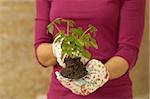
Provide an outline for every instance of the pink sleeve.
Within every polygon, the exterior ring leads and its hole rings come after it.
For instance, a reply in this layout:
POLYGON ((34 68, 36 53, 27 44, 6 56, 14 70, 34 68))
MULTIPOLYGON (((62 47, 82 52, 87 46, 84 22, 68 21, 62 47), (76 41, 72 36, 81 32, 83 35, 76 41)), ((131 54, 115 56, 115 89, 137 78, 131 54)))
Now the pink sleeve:
POLYGON ((118 50, 116 54, 114 55, 119 56, 120 56, 127 60, 127 61, 129 65, 129 69, 131 69, 136 63, 137 57, 138 59, 138 54, 141 41, 143 33, 144 28, 144 24, 145 6, 145 0, 122 0, 121 3, 120 17, 119 28, 118 48, 118 50))
POLYGON ((47 33, 47 26, 50 22, 49 20, 49 16, 51 4, 51 2, 47 0, 36 0, 36 9, 35 24, 35 32, 34 41, 35 53, 38 63, 39 63, 43 66, 45 66, 38 61, 40 60, 38 60, 36 51, 38 46, 42 43, 52 43, 53 41, 53 36, 49 33, 47 33))

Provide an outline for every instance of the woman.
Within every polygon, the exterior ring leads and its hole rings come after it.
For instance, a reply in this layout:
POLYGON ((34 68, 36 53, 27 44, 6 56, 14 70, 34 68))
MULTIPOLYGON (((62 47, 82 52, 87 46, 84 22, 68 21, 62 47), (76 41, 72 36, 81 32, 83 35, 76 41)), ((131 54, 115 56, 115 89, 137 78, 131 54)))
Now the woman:
MULTIPOLYGON (((35 31, 35 53, 38 61, 42 66, 47 67, 54 66, 52 75, 51 84, 48 94, 48 99, 71 99, 69 98, 76 99, 132 99, 132 83, 129 76, 129 72, 134 66, 138 57, 138 53, 143 33, 144 23, 145 4, 145 0, 36 0, 36 21, 35 26, 36 24, 35 31), (59 17, 74 20, 78 25, 82 27, 86 27, 89 23, 93 24, 98 30, 96 38, 94 38, 98 41, 99 49, 89 49, 92 53, 92 57, 101 61, 105 66, 109 72, 110 75, 109 80, 105 85, 100 88, 95 92, 89 95, 85 96, 76 95, 72 93, 61 85, 56 78, 54 72, 60 69, 60 66, 56 63, 56 58, 53 53, 52 50, 53 35, 47 33, 47 26, 54 18, 59 17)), ((61 28, 66 27, 62 25, 61 28)))

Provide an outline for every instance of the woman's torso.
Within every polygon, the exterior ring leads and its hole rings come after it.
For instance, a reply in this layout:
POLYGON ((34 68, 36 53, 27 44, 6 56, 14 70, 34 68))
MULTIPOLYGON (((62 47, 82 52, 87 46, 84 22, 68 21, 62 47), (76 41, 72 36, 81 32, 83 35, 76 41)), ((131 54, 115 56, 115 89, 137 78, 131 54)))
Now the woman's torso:
MULTIPOLYGON (((92 55, 92 58, 98 59, 104 63, 117 52, 118 42, 117 44, 118 38, 118 32, 120 8, 120 1, 122 0, 52 0, 51 3, 50 17, 49 17, 51 22, 53 20, 57 17, 74 20, 77 26, 80 26, 86 29, 89 23, 93 25, 98 29, 97 34, 95 40, 96 38, 99 47, 98 49, 90 48, 89 49, 92 55)), ((109 81, 108 83, 94 93, 90 95, 87 97, 77 96, 73 94, 68 90, 63 87, 62 86, 56 79, 54 71, 62 69, 57 65, 54 68, 52 75, 51 86, 48 95, 50 97, 52 97, 48 99, 60 99, 58 98, 65 99, 70 99, 68 98, 77 99, 105 99, 113 99, 111 98, 105 98, 108 97, 114 97, 114 99, 125 99, 131 99, 129 98, 124 98, 127 97, 131 97, 131 83, 128 72, 125 75, 118 79, 109 81), (119 98, 118 95, 120 95, 120 97, 125 97, 123 98, 119 98), (64 96, 67 96, 63 98, 60 98, 64 96)), ((59 26, 61 27, 59 28, 65 28, 66 26, 65 25, 67 24, 63 24, 59 26)))
MULTIPOLYGON (((65 18, 74 20, 75 21, 77 26, 80 26, 84 28, 85 29, 87 28, 88 24, 92 24, 93 25, 98 29, 97 34, 95 39, 96 39, 99 46, 99 48, 98 49, 90 48, 89 50, 92 52, 93 58, 103 59, 107 59, 113 56, 117 50, 118 31, 119 10, 120 8, 120 0, 52 0, 51 2, 50 19, 51 21, 55 19, 57 17, 65 18)), ((65 27, 65 24, 64 24, 59 27, 65 27)))

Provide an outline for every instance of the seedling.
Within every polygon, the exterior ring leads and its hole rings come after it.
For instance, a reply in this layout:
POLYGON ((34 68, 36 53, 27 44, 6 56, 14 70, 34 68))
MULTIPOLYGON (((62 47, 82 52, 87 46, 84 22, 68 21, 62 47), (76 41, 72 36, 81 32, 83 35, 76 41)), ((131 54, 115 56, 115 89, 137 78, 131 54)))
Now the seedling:
POLYGON ((85 30, 81 27, 75 27, 75 22, 73 20, 69 20, 60 18, 56 18, 55 20, 51 22, 48 26, 48 29, 49 33, 53 34, 55 28, 57 29, 57 33, 54 36, 54 38, 58 36, 59 34, 59 37, 53 42, 60 42, 60 40, 63 40, 61 45, 62 53, 61 58, 63 58, 63 56, 67 54, 68 57, 65 57, 64 62, 66 65, 66 67, 62 69, 61 74, 63 76, 67 78, 73 79, 77 79, 81 78, 87 74, 87 71, 83 63, 80 61, 81 57, 82 56, 88 59, 92 58, 91 57, 91 54, 87 49, 90 47, 98 48, 96 41, 91 35, 92 32, 94 37, 96 36, 96 32, 97 30, 93 25, 89 24, 87 29, 85 30), (60 23, 61 24, 65 22, 66 24, 66 33, 65 30, 61 30, 59 27, 60 23))
POLYGON ((81 56, 83 56, 87 58, 88 59, 92 58, 91 57, 91 53, 86 49, 90 47, 98 48, 96 41, 91 35, 92 32, 94 37, 96 36, 96 32, 97 30, 93 25, 89 24, 87 29, 85 30, 84 31, 82 27, 76 27, 75 29, 74 25, 75 27, 75 22, 73 20, 69 20, 60 18, 56 18, 55 20, 51 22, 48 26, 48 29, 49 33, 53 34, 54 30, 55 27, 58 31, 54 37, 58 36, 59 35, 61 36, 54 41, 57 42, 61 40, 63 37, 63 41, 61 46, 62 50, 62 57, 65 54, 67 54, 69 57, 74 58, 81 56), (65 30, 61 30, 58 25, 59 25, 64 22, 66 23, 66 32, 65 34, 65 30))

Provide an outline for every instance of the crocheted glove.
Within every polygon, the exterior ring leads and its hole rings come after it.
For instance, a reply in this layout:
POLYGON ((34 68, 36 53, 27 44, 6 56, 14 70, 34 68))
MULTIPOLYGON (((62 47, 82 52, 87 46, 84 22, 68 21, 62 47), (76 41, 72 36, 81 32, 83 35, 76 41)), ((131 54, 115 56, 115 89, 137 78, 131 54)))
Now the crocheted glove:
POLYGON ((56 76, 58 80, 64 87, 69 89, 70 90, 75 94, 82 95, 87 95, 94 92, 95 91, 106 83, 109 79, 109 73, 106 69, 104 65, 98 60, 94 59, 91 60, 87 63, 86 68, 88 72, 89 73, 85 76, 79 79, 69 79, 64 77, 59 73, 61 72, 56 71, 55 74, 56 72, 56 76))
MULTIPOLYGON (((65 65, 64 60, 67 55, 67 54, 64 55, 62 59, 61 60, 62 55, 62 52, 61 45, 63 41, 63 38, 59 41, 56 42, 57 38, 61 37, 60 36, 59 34, 54 40, 53 44, 52 42, 52 46, 53 50, 52 48, 54 56, 56 57, 57 61, 61 67, 65 68, 65 65)), ((88 59, 82 56, 78 56, 82 58, 80 59, 83 64, 86 64, 88 60, 88 59)))

